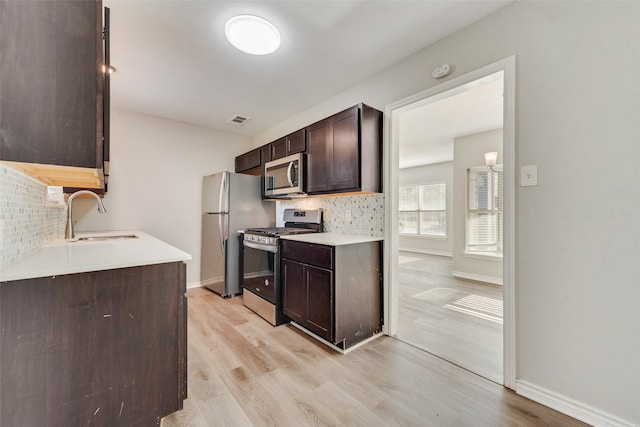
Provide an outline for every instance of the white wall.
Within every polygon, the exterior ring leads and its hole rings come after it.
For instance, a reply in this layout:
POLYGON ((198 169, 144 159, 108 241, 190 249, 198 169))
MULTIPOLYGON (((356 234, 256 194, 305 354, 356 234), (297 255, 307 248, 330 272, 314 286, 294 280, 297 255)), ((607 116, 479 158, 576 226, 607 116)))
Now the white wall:
POLYGON ((399 181, 400 185, 415 185, 444 182, 446 186, 446 238, 433 238, 418 236, 399 235, 399 246, 400 250, 407 250, 438 255, 453 256, 453 240, 455 234, 453 216, 454 212, 453 199, 453 191, 454 187, 453 178, 453 162, 445 162, 436 164, 400 169, 399 172, 399 181))
POLYGON ((485 281, 496 284, 502 284, 503 268, 502 258, 489 259, 465 254, 466 245, 465 241, 466 189, 467 169, 473 167, 484 165, 484 153, 492 151, 498 152, 497 164, 502 164, 502 141, 503 133, 501 129, 460 137, 454 139, 454 204, 456 208, 454 214, 454 229, 458 231, 454 236, 453 261, 453 276, 485 281))
POLYGON ((362 101, 379 108, 441 83, 429 77, 432 69, 443 63, 453 64, 452 78, 515 54, 517 58, 517 165, 538 164, 539 186, 516 188, 516 221, 517 369, 518 387, 531 384, 554 400, 567 398, 588 412, 589 407, 632 424, 640 424, 640 365, 637 361, 640 350, 640 264, 637 259, 640 252, 640 227, 636 219, 639 211, 640 153, 640 84, 640 2, 595 1, 591 2, 538 1, 513 3, 466 28, 253 139, 254 147, 362 101))
POLYGON ((202 127, 117 109, 111 109, 111 174, 108 192, 104 199, 107 214, 99 214, 95 209, 95 203, 90 200, 76 199, 74 203, 74 218, 79 220, 75 230, 139 229, 191 254, 193 259, 187 263, 187 282, 192 285, 200 281, 201 184, 202 176, 224 170, 234 170, 234 157, 250 148, 249 140, 244 137, 202 127))

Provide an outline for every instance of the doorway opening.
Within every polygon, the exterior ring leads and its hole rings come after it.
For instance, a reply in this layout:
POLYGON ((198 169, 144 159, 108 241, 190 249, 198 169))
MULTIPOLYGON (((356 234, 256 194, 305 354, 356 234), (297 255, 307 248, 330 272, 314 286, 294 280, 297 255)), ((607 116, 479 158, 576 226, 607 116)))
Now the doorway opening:
POLYGON ((515 319, 513 245, 514 191, 515 58, 511 57, 452 80, 388 106, 386 110, 386 139, 385 188, 390 189, 385 196, 386 222, 385 333, 423 349, 509 388, 515 388, 515 319), (485 165, 484 152, 498 152, 498 163, 490 168, 485 165))

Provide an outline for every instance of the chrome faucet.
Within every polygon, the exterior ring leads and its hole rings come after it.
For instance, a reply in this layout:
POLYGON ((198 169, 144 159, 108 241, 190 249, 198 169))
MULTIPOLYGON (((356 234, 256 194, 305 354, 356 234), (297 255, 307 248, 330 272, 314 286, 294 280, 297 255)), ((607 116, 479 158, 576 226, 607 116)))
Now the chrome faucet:
POLYGON ((90 195, 94 197, 97 201, 97 206, 98 212, 102 213, 106 213, 106 210, 104 206, 102 201, 97 194, 91 191, 86 190, 82 190, 73 193, 68 199, 67 221, 67 225, 65 233, 65 239, 75 239, 75 235, 72 217, 72 203, 74 198, 79 195, 90 195))

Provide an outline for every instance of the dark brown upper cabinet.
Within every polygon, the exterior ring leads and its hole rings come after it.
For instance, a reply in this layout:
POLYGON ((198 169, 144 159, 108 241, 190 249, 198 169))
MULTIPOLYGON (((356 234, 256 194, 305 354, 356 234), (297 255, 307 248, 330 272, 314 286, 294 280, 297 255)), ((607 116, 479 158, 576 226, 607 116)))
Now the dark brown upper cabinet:
POLYGON ((302 129, 277 140, 271 143, 271 160, 275 160, 281 158, 294 154, 304 152, 306 148, 306 129, 302 129))
POLYGON ((307 194, 327 194, 351 192, 381 192, 382 126, 382 112, 366 105, 360 104, 315 123, 307 128, 307 194))
POLYGON ((267 144, 261 147, 260 146, 261 156, 261 167, 264 167, 264 164, 272 160, 271 153, 271 144, 267 144))
POLYGON ((260 175, 261 171, 261 148, 257 148, 241 155, 235 158, 235 172, 240 173, 247 173, 254 174, 253 171, 257 172, 256 175, 260 175))
MULTIPOLYGON (((30 2, 18 1, 0 2, 0 38, 6 60, 0 62, 0 160, 33 164, 66 166, 103 171, 103 93, 105 76, 104 71, 102 9, 101 0, 93 1, 70 1, 30 2)), ((61 184, 57 182, 51 185, 79 186, 73 182, 61 184)))
POLYGON ((275 160, 286 156, 286 137, 282 137, 275 141, 270 144, 271 150, 271 160, 275 160))
POLYGON ((256 175, 263 174, 266 162, 301 152, 306 153, 306 175, 307 179, 306 190, 307 194, 375 193, 382 192, 382 112, 364 104, 359 104, 350 108, 240 156, 236 157, 236 172, 248 173, 256 175), (256 159, 258 149, 260 160, 256 159))

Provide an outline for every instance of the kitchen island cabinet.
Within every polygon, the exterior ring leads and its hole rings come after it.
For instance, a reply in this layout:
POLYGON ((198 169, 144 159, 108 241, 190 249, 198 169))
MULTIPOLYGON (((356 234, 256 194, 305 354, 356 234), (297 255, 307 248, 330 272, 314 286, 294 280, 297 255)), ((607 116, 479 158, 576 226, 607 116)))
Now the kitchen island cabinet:
POLYGON ((133 241, 73 243, 59 243, 40 249, 31 260, 27 258, 0 276, 0 343, 2 351, 0 362, 0 426, 77 426, 82 425, 111 426, 119 425, 144 426, 160 425, 161 418, 181 409, 186 395, 186 268, 184 262, 190 256, 142 233, 135 232, 141 236, 133 241), (44 264, 39 272, 25 275, 38 275, 52 267, 46 265, 48 259, 60 261, 58 257, 68 257, 68 262, 58 267, 62 274, 11 280, 31 263, 44 264), (102 251, 103 258, 95 264, 103 264, 103 270, 78 272, 81 263, 74 258, 96 255, 102 251), (146 253, 129 262, 144 264, 130 267, 124 264, 127 251, 137 252, 146 248, 146 253), (112 250, 117 253, 110 265, 108 252, 112 250), (74 249, 86 254, 74 257, 74 249))
POLYGON ((108 113, 103 104, 105 77, 104 71, 102 11, 101 0, 93 1, 63 1, 41 2, 18 1, 0 2, 0 38, 7 60, 0 61, 0 157, 8 165, 51 185, 61 185, 69 189, 90 188, 99 191, 104 190, 103 161, 109 161, 103 142, 103 120, 108 121, 108 113))
POLYGON ((381 239, 358 236, 345 237, 338 235, 331 238, 332 233, 313 233, 308 235, 282 236, 282 258, 281 262, 283 302, 283 312, 295 323, 343 351, 372 337, 382 331, 382 304, 381 239))

